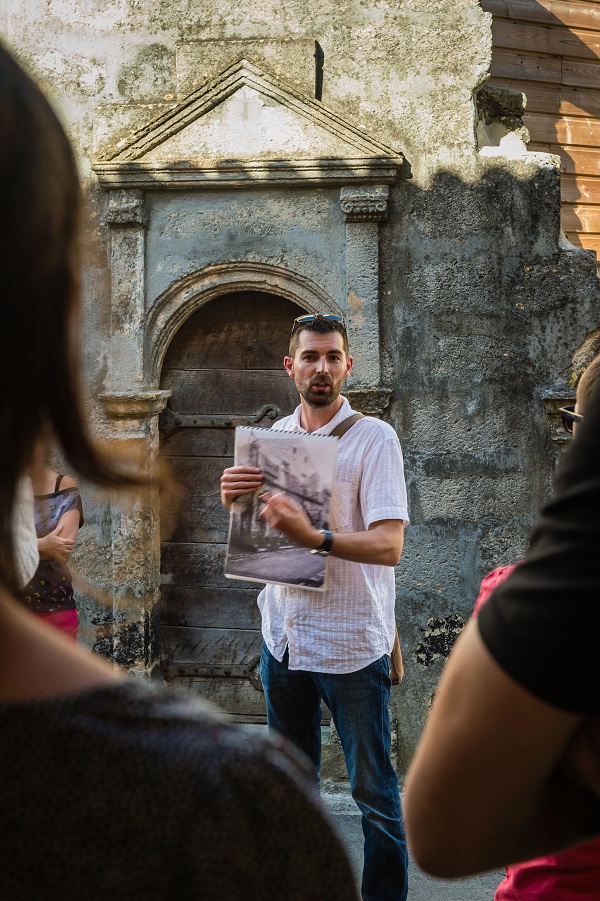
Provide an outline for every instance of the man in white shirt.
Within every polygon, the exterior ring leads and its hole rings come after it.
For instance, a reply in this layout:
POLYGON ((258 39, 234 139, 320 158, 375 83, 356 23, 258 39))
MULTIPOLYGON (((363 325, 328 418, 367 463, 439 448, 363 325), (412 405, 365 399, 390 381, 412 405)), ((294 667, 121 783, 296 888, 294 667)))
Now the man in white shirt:
MULTIPOLYGON (((366 417, 353 424, 339 445, 332 508, 332 531, 316 529, 298 504, 283 493, 264 497, 263 518, 298 545, 331 556, 328 589, 324 592, 268 584, 259 596, 264 643, 260 671, 265 693, 269 726, 290 739, 312 760, 318 774, 321 754, 320 729, 322 700, 330 708, 346 759, 353 796, 362 812, 365 841, 362 892, 363 901, 404 901, 407 894, 407 854, 397 778, 391 761, 389 712, 390 658, 395 632, 395 603, 394 566, 399 562, 408 515, 401 448, 395 431, 384 422, 366 417)), ((327 314, 302 316, 294 322, 285 368, 297 386, 301 403, 294 413, 272 426, 279 430, 327 435, 354 413, 340 391, 353 366, 342 317, 327 314)), ((225 470, 221 478, 221 499, 227 510, 238 496, 259 490, 263 481, 260 469, 236 465, 225 470)))

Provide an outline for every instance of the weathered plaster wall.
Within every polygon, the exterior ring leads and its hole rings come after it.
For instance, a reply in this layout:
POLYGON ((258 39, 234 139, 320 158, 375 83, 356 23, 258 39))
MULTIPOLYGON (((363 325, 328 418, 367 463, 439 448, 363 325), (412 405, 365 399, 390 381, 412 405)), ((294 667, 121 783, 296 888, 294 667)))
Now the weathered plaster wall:
POLYGON ((555 168, 520 161, 481 160, 480 178, 465 182, 452 173, 440 172, 425 191, 413 183, 395 194, 396 214, 390 222, 383 265, 389 290, 403 299, 385 308, 382 332, 389 378, 395 389, 390 414, 404 440, 412 520, 398 577, 398 608, 400 627, 410 649, 401 718, 412 722, 400 731, 400 753, 406 763, 451 643, 471 613, 481 577, 495 566, 521 559, 535 514, 549 490, 560 447, 551 440, 551 428, 541 397, 547 392, 567 393, 574 351, 599 321, 600 309, 595 260, 584 252, 558 250, 559 184, 555 168))
POLYGON ((234 196, 228 191, 209 191, 203 196, 201 205, 193 194, 155 192, 148 196, 149 224, 147 238, 147 307, 174 281, 206 265, 224 260, 257 260, 275 266, 284 266, 313 280, 341 307, 346 299, 340 295, 340 286, 345 284, 343 251, 345 224, 340 205, 339 190, 313 190, 271 190, 266 201, 263 194, 254 190, 236 190, 234 196))
POLYGON ((468 154, 473 149, 471 92, 485 77, 491 53, 490 17, 482 12, 476 0, 444 0, 432 5, 420 0, 377 0, 367 3, 355 0, 345 3, 292 0, 259 0, 247 6, 224 0, 203 3, 125 0, 28 0, 5 0, 0 13, 2 32, 60 101, 83 154, 89 158, 95 114, 99 104, 132 104, 140 109, 115 110, 115 133, 120 135, 126 120, 139 122, 155 105, 168 103, 241 55, 263 62, 289 83, 309 93, 314 83, 314 40, 318 40, 324 51, 323 103, 392 145, 401 144, 415 165, 434 169, 439 165, 455 165, 457 154, 468 154))
MULTIPOLYGON (((107 201, 95 184, 91 160, 242 55, 308 96, 314 96, 314 40, 324 51, 323 104, 407 157, 409 178, 391 187, 388 223, 380 225, 382 383, 394 390, 388 417, 399 431, 405 448, 412 521, 398 578, 398 611, 407 666, 406 684, 394 691, 401 765, 407 764, 449 645, 472 610, 479 579, 490 567, 519 558, 524 550, 528 528, 549 487, 557 453, 540 396, 547 390, 565 392, 577 349, 600 324, 600 308, 594 260, 584 253, 559 249, 559 185, 551 160, 523 156, 523 148, 478 129, 481 141, 501 145, 482 154, 476 144, 474 92, 485 77, 491 54, 490 19, 474 0, 378 0, 340 4, 334 0, 260 0, 245 6, 224 0, 196 4, 182 0, 5 0, 0 9, 0 30, 54 99, 76 143, 90 197, 92 246, 87 263, 85 286, 86 339, 84 353, 93 417, 104 422, 93 397, 109 385, 109 288, 106 230, 101 220, 107 201)), ((245 252, 277 254, 276 223, 291 255, 313 243, 313 259, 325 290, 342 263, 334 247, 325 247, 327 226, 340 224, 340 210, 318 191, 312 206, 297 195, 279 193, 263 207, 240 192, 233 203, 212 195, 213 215, 175 242, 189 197, 152 198, 148 245, 155 260, 159 239, 168 248, 162 269, 149 271, 149 300, 189 264, 180 247, 202 256, 218 241, 247 242, 245 252)), ((107 508, 91 493, 77 562, 92 579, 110 585, 107 508)), ((88 598, 85 634, 102 651, 116 650, 105 612, 88 598)))

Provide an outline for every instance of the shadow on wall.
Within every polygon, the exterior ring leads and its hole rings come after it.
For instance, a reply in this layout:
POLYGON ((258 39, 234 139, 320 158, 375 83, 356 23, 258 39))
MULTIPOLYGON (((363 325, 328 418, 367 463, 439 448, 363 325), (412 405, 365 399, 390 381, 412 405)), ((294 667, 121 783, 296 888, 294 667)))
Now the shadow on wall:
POLYGON ((494 568, 523 557, 530 530, 549 492, 562 445, 553 440, 561 428, 557 415, 548 416, 542 400, 546 393, 566 399, 573 394, 572 375, 592 358, 598 341, 599 287, 594 259, 583 250, 561 248, 558 170, 522 153, 518 158, 482 158, 480 179, 468 183, 448 171, 439 173, 426 191, 411 182, 398 187, 393 196, 392 214, 382 236, 382 334, 385 375, 394 391, 389 418, 401 437, 405 455, 411 520, 402 561, 397 571, 397 615, 407 667, 406 681, 397 692, 400 766, 408 765, 445 659, 473 608, 482 576, 494 568))

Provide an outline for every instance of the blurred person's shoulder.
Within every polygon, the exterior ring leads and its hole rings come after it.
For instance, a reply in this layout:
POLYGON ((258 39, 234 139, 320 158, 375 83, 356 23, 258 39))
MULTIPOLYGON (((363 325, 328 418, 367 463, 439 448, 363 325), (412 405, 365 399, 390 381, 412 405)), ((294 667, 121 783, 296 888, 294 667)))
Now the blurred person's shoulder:
POLYGON ((302 794, 307 793, 318 798, 311 772, 305 760, 289 742, 277 736, 229 722, 223 712, 199 696, 191 696, 179 691, 130 678, 116 686, 99 692, 94 702, 94 715, 100 718, 105 717, 117 740, 134 747, 136 753, 145 753, 150 767, 175 767, 193 772, 196 785, 216 785, 221 781, 247 773, 257 782, 286 783, 294 783, 302 794))
POLYGON ((196 860, 200 884, 205 887, 217 872, 219 899, 235 901, 242 896, 250 901, 264 901, 272 875, 285 860, 286 872, 286 896, 289 901, 320 901, 324 897, 348 901, 356 897, 353 876, 344 851, 321 802, 313 772, 305 759, 287 740, 228 722, 220 711, 203 700, 137 685, 131 695, 134 707, 136 695, 141 702, 141 713, 155 724, 164 723, 164 736, 176 749, 176 759, 170 762, 177 769, 171 780, 171 786, 180 785, 182 800, 177 814, 189 823, 188 829, 195 836, 202 837, 203 862, 196 860), (232 848, 231 824, 235 824, 235 840, 232 848))
MULTIPOLYGON (((339 841, 322 808, 313 775, 304 759, 286 742, 228 722, 225 715, 205 701, 131 678, 116 683, 68 695, 0 706, 0 725, 3 735, 0 761, 19 760, 18 772, 7 791, 7 809, 34 810, 44 834, 51 833, 59 817, 61 846, 80 849, 82 862, 89 853, 111 862, 91 886, 89 869, 78 865, 69 877, 78 890, 64 897, 82 897, 79 887, 84 885, 89 899, 108 897, 107 885, 118 886, 118 897, 164 898, 177 896, 217 898, 221 901, 261 901, 270 896, 272 876, 285 860, 287 901, 319 901, 323 897, 338 901, 355 898, 352 872, 339 841), (127 834, 127 856, 120 854, 120 834, 127 834), (53 760, 52 781, 39 762, 53 760), (80 812, 94 828, 80 832, 80 812), (74 783, 80 800, 73 816, 72 796, 74 783)), ((15 848, 23 848, 27 819, 20 833, 17 829, 10 837, 15 848)))

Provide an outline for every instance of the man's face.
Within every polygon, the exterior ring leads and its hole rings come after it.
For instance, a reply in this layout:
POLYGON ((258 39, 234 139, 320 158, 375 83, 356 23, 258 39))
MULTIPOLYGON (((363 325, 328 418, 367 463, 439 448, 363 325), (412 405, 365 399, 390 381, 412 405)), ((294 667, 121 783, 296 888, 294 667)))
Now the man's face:
POLYGON ((346 356, 342 335, 336 331, 321 333, 304 330, 298 335, 298 343, 294 358, 286 357, 284 363, 287 372, 293 379, 300 394, 309 405, 316 408, 329 406, 339 397, 345 381, 351 371, 353 363, 352 357, 346 356))

